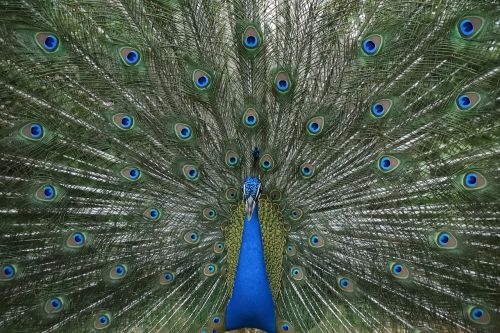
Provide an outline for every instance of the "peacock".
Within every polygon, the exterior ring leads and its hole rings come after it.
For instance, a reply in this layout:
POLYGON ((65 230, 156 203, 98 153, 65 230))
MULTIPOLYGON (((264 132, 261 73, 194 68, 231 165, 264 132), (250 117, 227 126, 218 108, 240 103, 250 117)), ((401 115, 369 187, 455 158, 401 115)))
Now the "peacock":
POLYGON ((265 332, 269 333, 440 332, 500 332, 500 113, 497 102, 500 88, 500 2, 491 0, 1 0, 0 9, 0 332, 79 332, 182 333, 265 332))

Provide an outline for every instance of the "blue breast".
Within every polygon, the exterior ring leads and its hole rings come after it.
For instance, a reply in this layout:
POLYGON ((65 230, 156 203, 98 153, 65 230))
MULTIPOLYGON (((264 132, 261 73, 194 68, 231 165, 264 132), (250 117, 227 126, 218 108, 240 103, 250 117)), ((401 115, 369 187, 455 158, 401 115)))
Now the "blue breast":
POLYGON ((226 329, 231 330, 243 328, 257 328, 272 333, 276 333, 276 324, 273 300, 271 290, 267 276, 261 234, 261 230, 258 218, 258 207, 256 207, 249 222, 245 217, 244 227, 238 265, 235 279, 232 297, 229 301, 226 310, 226 329))

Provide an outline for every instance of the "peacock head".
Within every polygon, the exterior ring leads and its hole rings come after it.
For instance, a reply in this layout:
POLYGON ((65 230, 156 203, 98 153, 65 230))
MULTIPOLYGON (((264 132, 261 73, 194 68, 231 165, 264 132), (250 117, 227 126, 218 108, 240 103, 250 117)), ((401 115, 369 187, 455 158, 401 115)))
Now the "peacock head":
POLYGON ((250 220, 257 203, 260 192, 261 186, 260 179, 257 177, 248 176, 245 181, 243 188, 244 199, 245 203, 245 208, 247 215, 247 219, 250 220))

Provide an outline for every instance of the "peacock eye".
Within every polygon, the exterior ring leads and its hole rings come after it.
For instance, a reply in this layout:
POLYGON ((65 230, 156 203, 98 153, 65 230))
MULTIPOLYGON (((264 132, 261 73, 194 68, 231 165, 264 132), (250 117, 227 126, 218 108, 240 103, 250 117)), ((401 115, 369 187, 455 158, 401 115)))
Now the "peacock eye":
POLYGON ((480 96, 478 93, 472 92, 467 92, 457 97, 456 102, 456 104, 459 109, 459 110, 463 110, 465 111, 470 110, 476 106, 480 100, 480 96))
POLYGON ((479 17, 475 17, 471 16, 472 17, 466 17, 459 20, 457 27, 460 34, 462 38, 466 39, 470 39, 474 37, 479 33, 482 28, 483 24, 483 19, 479 17))
POLYGON ((203 90, 209 87, 210 83, 210 77, 207 72, 204 71, 200 69, 198 69, 193 72, 193 81, 194 83, 196 88, 203 90))
POLYGON ((216 218, 217 214, 216 210, 212 208, 208 207, 203 209, 203 215, 205 219, 210 220, 214 220, 216 218))
POLYGON ((53 185, 49 184, 45 184, 40 187, 35 193, 35 198, 39 200, 40 201, 50 201, 54 200, 57 195, 57 191, 55 187, 53 185))
POLYGON ((124 47, 120 49, 119 53, 122 60, 127 66, 133 66, 139 63, 141 56, 138 50, 130 47, 124 47))
POLYGON ((450 232, 446 231, 438 231, 440 232, 436 232, 434 237, 434 241, 438 248, 448 250, 457 248, 458 244, 457 238, 450 232))
POLYGON ((408 278, 409 276, 409 270, 405 264, 398 262, 391 262, 389 265, 389 269, 392 276, 397 279, 403 280, 408 278))
POLYGON ((290 271, 290 274, 293 279, 297 281, 299 281, 303 279, 304 278, 304 274, 302 268, 300 267, 292 267, 290 271))
POLYGON ((114 280, 116 280, 121 279, 125 277, 127 273, 127 266, 122 264, 117 264, 111 268, 110 273, 110 278, 114 280))
POLYGON ((111 324, 111 315, 107 313, 101 313, 97 315, 96 315, 94 319, 94 328, 97 330, 101 330, 106 328, 110 326, 111 324))
POLYGON ((158 221, 160 218, 161 214, 158 208, 147 208, 144 212, 143 214, 146 219, 151 221, 154 222, 158 221))
POLYGON ((174 273, 170 272, 166 272, 160 275, 160 284, 164 285, 168 285, 174 282, 175 277, 174 273))
POLYGON ((383 156, 379 159, 378 163, 378 167, 381 172, 387 173, 393 171, 398 167, 400 163, 398 159, 395 157, 387 155, 388 156, 383 156))
POLYGON ((490 314, 484 307, 475 305, 476 306, 468 306, 467 309, 467 315, 469 319, 473 322, 477 324, 484 325, 488 324, 490 322, 491 318, 490 314))
POLYGON ((243 125, 249 128, 253 128, 254 127, 258 124, 259 118, 258 113, 252 108, 248 108, 245 112, 243 116, 243 125))
POLYGON ((195 244, 199 242, 200 238, 199 233, 197 230, 193 230, 186 232, 184 235, 184 239, 187 243, 191 244, 195 244))
POLYGON ((290 79, 288 73, 281 71, 276 74, 275 79, 275 86, 279 93, 285 93, 289 91, 290 87, 290 79))
POLYGON ((271 155, 269 154, 265 154, 261 157, 260 162, 260 166, 263 171, 271 171, 274 167, 274 161, 271 155))
POLYGON ((225 243, 223 242, 219 242, 215 243, 213 247, 213 251, 218 254, 219 254, 223 252, 225 247, 225 243))
POLYGON ((21 135, 25 138, 32 141, 40 141, 44 136, 44 129, 42 125, 38 123, 30 123, 23 126, 20 131, 21 135))
POLYGON ((36 42, 40 48, 49 53, 54 53, 52 52, 58 51, 57 50, 59 46, 59 38, 54 34, 41 32, 41 33, 36 34, 35 38, 36 42))
POLYGON ((9 281, 14 279, 16 274, 16 269, 14 265, 9 264, 5 264, 1 266, 0 267, 0 281, 9 281))
POLYGON ((212 263, 211 263, 204 265, 203 271, 204 275, 208 276, 212 276, 216 274, 217 272, 217 265, 212 263))
POLYGON ((310 119, 307 123, 306 127, 308 134, 314 136, 318 135, 322 132, 324 124, 324 117, 320 116, 316 117, 314 117, 310 119))
POLYGON ((67 237, 66 241, 66 245, 71 248, 79 248, 83 247, 86 243, 87 239, 86 235, 82 232, 76 231, 77 232, 73 232, 67 237))
POLYGON ((377 118, 381 118, 385 116, 390 110, 392 106, 392 101, 388 99, 384 99, 376 102, 372 105, 371 112, 372 117, 377 118))
POLYGON ((174 126, 175 133, 177 137, 178 138, 183 141, 187 141, 191 139, 192 137, 192 130, 190 126, 183 123, 176 123, 174 126))
POLYGON ((261 40, 260 35, 257 31, 254 26, 248 26, 242 35, 242 39, 243 45, 245 48, 250 50, 255 49, 260 46, 260 42, 261 40))
POLYGON ((228 151, 226 154, 225 159, 226 165, 230 166, 228 167, 233 167, 237 166, 239 162, 239 158, 238 154, 234 151, 228 151))
POLYGON ((324 246, 325 244, 323 237, 317 234, 314 234, 309 237, 309 245, 314 248, 320 248, 324 246))
POLYGON ((337 283, 338 281, 338 284, 341 289, 342 290, 346 292, 353 292, 354 288, 353 284, 350 279, 349 279, 345 277, 339 277, 337 283))
POLYGON ((136 181, 140 179, 141 177, 141 172, 139 168, 135 167, 127 167, 123 169, 122 168, 121 175, 126 179, 132 181, 136 181))
POLYGON ((194 181, 199 179, 199 172, 197 167, 193 165, 189 165, 189 164, 183 166, 182 171, 184 176, 187 180, 194 181))
POLYGON ((132 128, 134 125, 134 118, 128 114, 120 113, 113 116, 113 121, 114 125, 121 129, 127 130, 132 128))
POLYGON ((464 188, 468 190, 476 190, 484 188, 487 185, 486 178, 481 174, 478 172, 472 171, 465 174, 462 181, 464 188))
POLYGON ((382 45, 382 40, 383 42, 382 36, 378 35, 372 35, 363 40, 362 44, 362 48, 363 52, 367 55, 373 55, 377 54, 380 50, 382 45))
POLYGON ((51 314, 60 312, 63 308, 63 299, 60 297, 55 297, 48 300, 47 301, 44 308, 46 312, 46 313, 51 314))
POLYGON ((300 173, 303 178, 308 179, 306 178, 311 178, 314 174, 315 169, 313 165, 309 163, 303 163, 300 167, 300 173))

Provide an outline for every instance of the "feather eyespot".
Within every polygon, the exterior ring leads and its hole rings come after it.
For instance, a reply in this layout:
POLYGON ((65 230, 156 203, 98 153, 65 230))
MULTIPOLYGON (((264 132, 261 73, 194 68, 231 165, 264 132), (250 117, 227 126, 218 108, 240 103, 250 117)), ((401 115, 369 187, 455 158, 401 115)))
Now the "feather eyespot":
POLYGON ((297 281, 303 280, 304 276, 304 273, 301 267, 292 267, 290 271, 290 274, 293 279, 297 281))
POLYGON ((479 33, 482 28, 483 24, 483 19, 479 17, 475 17, 471 16, 472 17, 467 17, 460 19, 458 23, 457 28, 462 38, 467 39, 473 38, 474 37, 479 33))
POLYGON ((121 279, 125 277, 127 273, 127 266, 123 264, 116 264, 116 265, 112 267, 109 274, 111 279, 113 280, 117 280, 121 279))
POLYGON ((215 243, 213 247, 213 251, 218 254, 222 253, 224 251, 225 247, 225 243, 223 242, 219 242, 215 243))
POLYGON ((44 127, 39 123, 30 123, 23 126, 20 131, 21 135, 25 138, 32 141, 39 141, 43 138, 45 134, 44 127))
POLYGON ((315 136, 319 135, 322 131, 324 126, 324 117, 320 116, 318 116, 310 119, 307 123, 306 128, 309 135, 315 136))
POLYGON ((139 63, 141 56, 140 52, 136 49, 129 47, 125 47, 120 49, 120 55, 123 62, 128 66, 133 66, 139 63))
POLYGON ((201 90, 207 89, 210 85, 211 84, 211 80, 210 75, 206 72, 200 69, 193 71, 193 81, 195 85, 195 87, 201 90))
POLYGON ((258 124, 259 118, 257 111, 252 108, 248 108, 243 115, 242 122, 243 120, 243 125, 249 128, 257 127, 255 126, 258 124))
POLYGON ((390 262, 389 265, 389 271, 392 276, 397 279, 403 280, 408 278, 410 273, 408 268, 405 264, 398 262, 390 262))
POLYGON ((297 252, 297 251, 294 245, 292 244, 288 244, 286 248, 286 254, 289 256, 295 256, 297 252))
POLYGON ((217 265, 212 263, 211 263, 204 265, 203 271, 204 275, 208 276, 212 276, 216 274, 218 269, 217 270, 217 265))
POLYGON ((487 184, 486 178, 481 174, 478 172, 472 171, 465 174, 464 174, 462 182, 464 188, 468 190, 476 190, 484 188, 487 184))
POLYGON ((192 130, 190 126, 182 123, 178 123, 174 126, 176 137, 183 141, 187 141, 191 139, 192 137, 192 130))
POLYGON ((322 236, 317 234, 312 234, 309 238, 309 245, 314 248, 320 248, 324 246, 325 244, 325 242, 322 236))
POLYGON ((41 32, 36 34, 35 39, 39 47, 43 49, 45 51, 49 53, 53 53, 53 52, 57 51, 58 48, 60 43, 59 42, 59 38, 54 34, 41 32))
POLYGON ((467 309, 467 315, 469 319, 473 322, 477 324, 485 325, 489 323, 491 318, 489 313, 484 307, 475 305, 477 306, 468 306, 467 309))
POLYGON ((281 191, 277 189, 274 189, 270 191, 270 195, 271 201, 276 202, 277 202, 281 201, 282 197, 282 195, 281 191))
POLYGON ((252 50, 257 48, 260 46, 261 40, 260 35, 256 29, 252 26, 248 26, 242 35, 242 40, 243 46, 247 49, 252 50))
POLYGON ((225 161, 226 165, 232 168, 237 166, 239 162, 239 158, 238 154, 234 151, 228 151, 225 156, 225 161))
POLYGON ((118 113, 113 116, 113 121, 114 125, 121 129, 126 130, 133 128, 135 123, 134 118, 130 115, 123 113, 118 113))
POLYGON ((205 219, 213 221, 217 217, 217 213, 215 209, 208 207, 203 209, 203 215, 205 219))
POLYGON ((195 230, 191 230, 193 231, 189 231, 184 234, 184 239, 187 243, 191 244, 195 244, 199 242, 200 239, 199 232, 195 230))
POLYGON ((343 277, 339 277, 337 283, 338 281, 338 284, 341 289, 342 290, 346 292, 353 292, 354 288, 354 286, 352 282, 349 278, 343 277))
POLYGON ((238 198, 238 191, 234 188, 228 188, 225 192, 225 196, 227 201, 232 202, 236 202, 238 198))
POLYGON ((87 237, 84 232, 76 231, 71 233, 70 233, 66 240, 66 245, 67 247, 76 249, 81 248, 86 245, 87 239, 87 237))
POLYGON ((285 321, 284 321, 280 323, 278 327, 279 329, 279 333, 284 333, 282 332, 290 333, 294 332, 293 328, 291 324, 285 321))
POLYGON ((290 78, 287 72, 281 71, 276 74, 275 81, 275 86, 278 92, 281 93, 285 93, 289 91, 291 86, 290 79, 290 78))
POLYGON ((303 213, 302 209, 298 208, 294 208, 296 209, 292 209, 289 214, 290 219, 292 219, 294 221, 299 221, 302 217, 303 213))
POLYGON ((159 279, 161 285, 168 285, 174 282, 175 276, 176 275, 172 272, 166 272, 162 274, 161 274, 159 279))
POLYGON ((199 172, 197 167, 193 165, 188 164, 183 166, 182 171, 185 178, 190 181, 195 181, 199 179, 199 172))
POLYGON ((388 99, 383 99, 376 102, 372 105, 371 113, 372 117, 377 118, 381 118, 385 116, 390 110, 392 106, 392 101, 388 99))
POLYGON ((378 35, 372 35, 363 40, 362 44, 362 48, 363 52, 367 55, 376 55, 380 50, 382 46, 383 39, 382 36, 378 35))
POLYGON ((16 268, 14 265, 10 264, 5 264, 1 266, 0 267, 0 281, 9 281, 14 279, 16 275, 16 268))
POLYGON ((308 163, 303 163, 300 167, 300 173, 302 177, 306 179, 311 178, 314 174, 315 168, 312 164, 308 163))
POLYGON ((478 93, 472 92, 468 92, 461 95, 456 99, 456 103, 457 107, 461 110, 467 111, 470 110, 476 106, 480 100, 480 96, 478 93))
POLYGON ((110 326, 111 324, 111 315, 108 313, 101 313, 97 315, 96 315, 94 319, 94 328, 97 330, 101 330, 106 328, 110 326))
POLYGON ((143 215, 146 219, 150 221, 155 222, 159 220, 161 216, 161 213, 159 209, 152 207, 151 208, 147 208, 144 212, 143 215))
POLYGON ((393 171, 399 166, 400 162, 396 157, 387 155, 386 156, 382 156, 378 161, 377 166, 379 170, 385 173, 388 173, 393 171))
POLYGON ((126 179, 130 181, 137 181, 141 178, 142 174, 140 169, 137 167, 126 167, 121 171, 121 175, 126 179))
POLYGON ((265 171, 271 171, 274 167, 274 161, 271 155, 269 154, 265 154, 260 158, 260 162, 259 164, 262 170, 265 171))
POLYGON ((438 231, 440 232, 436 232, 434 237, 434 241, 438 248, 442 249, 451 250, 457 248, 458 244, 458 240, 457 239, 451 232, 445 231, 438 231))
POLYGON ((60 297, 55 297, 46 301, 44 308, 46 312, 46 313, 51 314, 57 313, 62 311, 63 310, 64 302, 62 298, 60 297))
POLYGON ((58 194, 56 189, 53 185, 49 184, 45 184, 40 187, 35 193, 35 198, 40 201, 42 201, 49 202, 54 200, 58 194))

